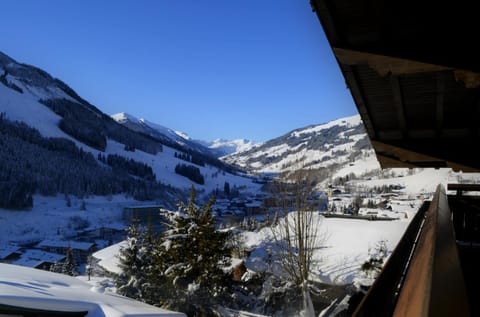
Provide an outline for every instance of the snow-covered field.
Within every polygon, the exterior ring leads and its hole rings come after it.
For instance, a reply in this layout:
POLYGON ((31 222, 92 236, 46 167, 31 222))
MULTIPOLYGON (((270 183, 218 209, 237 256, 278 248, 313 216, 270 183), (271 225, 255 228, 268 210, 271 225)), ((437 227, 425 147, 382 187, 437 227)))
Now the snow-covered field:
MULTIPOLYGON (((385 241, 390 251, 395 247, 409 223, 409 219, 393 221, 374 221, 351 219, 325 218, 318 214, 312 223, 321 223, 318 232, 320 238, 313 256, 314 264, 311 279, 330 284, 347 284, 353 282, 355 278, 361 277, 360 265, 367 260, 370 249, 375 247, 378 242, 385 241)), ((243 232, 243 237, 246 249, 254 250, 246 262, 247 268, 258 273, 267 270, 276 272, 275 262, 271 268, 267 263, 269 249, 275 250, 276 245, 271 228, 267 227, 257 232, 243 232)))
POLYGON ((117 195, 110 197, 93 197, 81 199, 73 197, 69 197, 71 206, 67 207, 67 202, 64 196, 60 195, 53 197, 49 197, 34 195, 34 208, 29 211, 16 211, 0 209, 0 225, 2 229, 0 232, 0 246, 10 243, 21 243, 31 241, 47 239, 60 239, 67 238, 77 233, 73 228, 74 224, 72 219, 79 218, 86 220, 90 225, 84 229, 102 228, 102 227, 122 229, 126 226, 122 218, 123 207, 135 204, 136 206, 139 202, 121 195, 117 195), (81 210, 84 201, 85 210, 81 210))

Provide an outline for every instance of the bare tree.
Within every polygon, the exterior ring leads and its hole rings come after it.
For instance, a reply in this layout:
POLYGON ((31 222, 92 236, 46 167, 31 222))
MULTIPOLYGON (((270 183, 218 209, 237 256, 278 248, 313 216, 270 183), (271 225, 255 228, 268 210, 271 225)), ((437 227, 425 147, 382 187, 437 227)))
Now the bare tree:
POLYGON ((273 236, 278 246, 278 260, 284 272, 292 283, 302 289, 304 304, 304 311, 306 316, 313 314, 313 306, 311 302, 309 288, 309 278, 312 271, 313 259, 314 250, 326 242, 327 236, 326 232, 320 230, 322 217, 317 214, 319 204, 318 193, 314 190, 313 183, 309 181, 308 177, 304 176, 299 178, 296 182, 276 182, 274 189, 275 198, 277 205, 278 211, 283 214, 283 217, 276 226, 272 226, 272 230, 273 236))

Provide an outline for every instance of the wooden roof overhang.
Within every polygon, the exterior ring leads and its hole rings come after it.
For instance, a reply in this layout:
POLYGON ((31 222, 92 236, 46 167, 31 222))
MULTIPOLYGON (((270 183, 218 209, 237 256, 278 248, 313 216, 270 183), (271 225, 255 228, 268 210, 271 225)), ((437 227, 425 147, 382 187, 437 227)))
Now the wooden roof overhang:
POLYGON ((473 2, 437 3, 432 7, 430 2, 355 0, 312 0, 311 4, 321 23, 355 102, 382 167, 450 167, 455 170, 470 171, 480 171, 480 157, 476 148, 480 145, 480 51, 476 42, 480 28, 473 2))

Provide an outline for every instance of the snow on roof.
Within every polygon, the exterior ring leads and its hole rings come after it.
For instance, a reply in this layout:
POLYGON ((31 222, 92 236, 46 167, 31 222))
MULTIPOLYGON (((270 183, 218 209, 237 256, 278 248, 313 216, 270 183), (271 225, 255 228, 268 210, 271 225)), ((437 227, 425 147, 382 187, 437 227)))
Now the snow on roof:
POLYGON ((94 258, 99 260, 98 265, 99 265, 106 270, 113 273, 120 273, 120 270, 118 266, 119 260, 117 256, 119 253, 121 248, 127 246, 127 241, 125 240, 123 241, 103 249, 96 252, 92 255, 94 258))
POLYGON ((133 317, 137 316, 179 317, 186 315, 162 309, 102 290, 70 276, 8 264, 0 264, 0 304, 33 309, 74 312, 88 311, 88 317, 133 317))
POLYGON ((38 244, 37 247, 51 247, 68 248, 72 248, 72 249, 88 251, 90 248, 94 246, 94 243, 65 240, 44 240, 38 244))
POLYGON ((44 262, 48 262, 53 263, 58 262, 64 259, 65 255, 47 252, 41 250, 29 249, 23 252, 18 260, 14 261, 14 264, 19 265, 31 267, 35 267, 40 264, 44 262))
POLYGON ((1 246, 0 249, 0 259, 4 259, 13 253, 15 253, 19 251, 20 249, 19 247, 10 245, 5 245, 7 246, 1 246))

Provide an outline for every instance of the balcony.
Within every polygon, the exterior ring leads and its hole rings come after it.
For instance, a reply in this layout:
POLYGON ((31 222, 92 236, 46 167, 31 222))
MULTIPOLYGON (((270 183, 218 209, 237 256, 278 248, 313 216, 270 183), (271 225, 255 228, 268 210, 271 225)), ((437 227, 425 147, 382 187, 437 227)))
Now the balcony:
POLYGON ((480 306, 476 290, 480 280, 480 196, 465 195, 464 191, 479 191, 480 185, 450 184, 447 190, 457 190, 457 195, 447 195, 443 186, 439 185, 433 199, 424 203, 417 213, 377 279, 355 311, 353 316, 480 316, 480 306))

